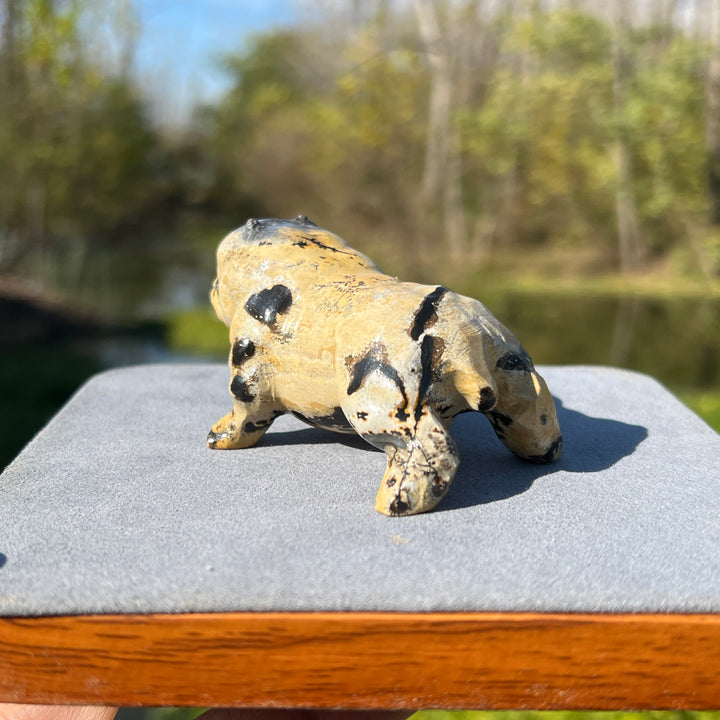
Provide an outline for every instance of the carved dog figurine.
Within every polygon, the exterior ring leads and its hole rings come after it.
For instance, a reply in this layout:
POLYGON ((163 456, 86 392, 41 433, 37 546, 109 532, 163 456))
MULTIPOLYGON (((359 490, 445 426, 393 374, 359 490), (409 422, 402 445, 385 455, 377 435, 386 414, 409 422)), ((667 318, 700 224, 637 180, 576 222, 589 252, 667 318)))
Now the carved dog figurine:
POLYGON ((210 293, 217 316, 230 328, 230 359, 232 411, 214 425, 208 436, 208 446, 220 449, 249 447, 258 442, 276 417, 289 412, 311 425, 340 432, 354 432, 387 453, 388 463, 376 501, 376 510, 389 515, 409 515, 432 509, 447 492, 459 463, 458 451, 448 429, 457 414, 470 410, 486 414, 500 440, 522 459, 545 463, 559 458, 562 443, 554 403, 545 383, 516 339, 480 302, 438 287, 401 282, 382 273, 370 259, 350 247, 339 237, 300 216, 292 220, 251 220, 223 240, 217 252, 218 274, 210 293))

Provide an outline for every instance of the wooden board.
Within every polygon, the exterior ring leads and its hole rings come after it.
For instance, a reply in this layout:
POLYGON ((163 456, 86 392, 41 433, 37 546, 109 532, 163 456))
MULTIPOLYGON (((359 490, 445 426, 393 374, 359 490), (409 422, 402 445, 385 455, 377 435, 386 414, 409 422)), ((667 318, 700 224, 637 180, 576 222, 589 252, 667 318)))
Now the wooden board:
POLYGON ((72 616, 0 619, 0 702, 136 705, 352 708, 634 709, 655 708, 720 709, 720 615, 598 615, 473 613, 445 614, 342 613, 242 613, 230 614, 72 616))

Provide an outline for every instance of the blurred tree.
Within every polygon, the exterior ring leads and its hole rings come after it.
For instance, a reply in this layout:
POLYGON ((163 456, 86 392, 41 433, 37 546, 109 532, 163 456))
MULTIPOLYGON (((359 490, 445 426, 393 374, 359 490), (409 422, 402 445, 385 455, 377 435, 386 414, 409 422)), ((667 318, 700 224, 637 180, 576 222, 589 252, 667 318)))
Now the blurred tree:
POLYGON ((609 28, 596 18, 570 9, 551 13, 534 12, 519 19, 509 18, 500 58, 487 98, 481 107, 466 109, 463 121, 467 152, 475 167, 480 201, 475 206, 479 224, 495 237, 494 243, 558 243, 609 242, 608 225, 613 219, 612 185, 614 172, 608 148, 612 139, 612 69, 609 62, 611 39, 609 28))
POLYGON ((505 5, 482 0, 414 0, 413 4, 380 0, 367 4, 344 0, 325 0, 320 20, 256 38, 243 53, 226 60, 234 86, 218 105, 205 113, 204 133, 208 140, 213 206, 237 213, 310 214, 356 238, 392 239, 402 256, 428 266, 439 253, 461 260, 486 261, 492 252, 509 254, 513 247, 565 247, 625 271, 680 255, 710 277, 720 272, 720 234, 712 229, 714 143, 719 144, 720 95, 715 90, 712 28, 696 22, 707 1, 697 0, 686 8, 688 34, 682 31, 675 0, 650 0, 642 6, 619 0, 609 4, 519 1, 505 5))
POLYGON ((705 258, 706 275, 710 273, 708 255, 699 241, 697 229, 708 205, 704 182, 707 157, 703 138, 705 46, 668 27, 634 27, 616 4, 614 24, 589 13, 566 8, 532 12, 527 18, 510 16, 489 94, 482 105, 468 105, 461 110, 467 165, 471 164, 476 201, 472 207, 485 249, 497 241, 526 244, 543 242, 603 247, 608 258, 616 241, 619 268, 626 270, 685 247, 697 259, 705 258))
POLYGON ((720 226, 720 0, 710 0, 709 16, 710 40, 711 47, 706 76, 707 96, 706 127, 706 139, 708 154, 708 183, 710 211, 710 222, 715 226, 720 226))
MULTIPOLYGON (((283 188, 282 175, 291 165, 297 171, 293 174, 296 180, 303 174, 302 160, 305 144, 302 139, 305 124, 302 115, 306 100, 318 94, 322 75, 313 75, 308 50, 302 34, 289 30, 270 35, 256 37, 243 55, 226 58, 224 65, 233 82, 233 87, 216 107, 206 108, 202 114, 202 121, 209 139, 209 148, 215 170, 215 182, 210 194, 213 202, 219 207, 230 211, 255 208, 261 212, 264 207, 276 205, 281 190, 292 191, 292 187, 283 188), (269 195, 264 180, 269 174, 281 183, 269 195)), ((281 195, 279 204, 286 205, 281 195)))
POLYGON ((616 184, 615 197, 620 269, 626 271, 637 269, 642 263, 645 255, 638 219, 634 193, 632 155, 627 118, 628 86, 632 79, 632 69, 630 65, 630 44, 629 4, 627 0, 613 0, 612 13, 613 22, 612 43, 614 140, 614 156, 616 168, 616 184))
POLYGON ((659 57, 648 55, 637 65, 633 81, 633 91, 627 105, 629 141, 633 149, 633 163, 636 175, 634 185, 638 212, 644 226, 648 253, 656 257, 683 245, 683 239, 692 239, 688 229, 707 221, 708 207, 705 176, 707 157, 703 134, 705 102, 703 84, 704 48, 677 33, 659 57))
POLYGON ((420 33, 431 68, 431 76, 425 161, 420 197, 421 207, 427 212, 436 208, 441 200, 445 235, 451 257, 456 260, 463 258, 467 252, 467 228, 462 193, 461 156, 461 141, 455 117, 459 101, 459 85, 457 81, 460 70, 457 54, 452 51, 459 48, 455 43, 463 14, 462 9, 448 2, 442 9, 438 0, 414 0, 420 33), (441 9, 445 19, 444 28, 441 24, 441 9))
POLYGON ((0 94, 4 99, 4 111, 0 116, 0 272, 15 269, 32 257, 51 269, 58 254, 82 257, 92 239, 113 229, 141 211, 153 199, 158 143, 142 102, 127 77, 108 75, 96 59, 87 58, 84 33, 91 32, 87 19, 92 0, 4 0, 4 18, 0 60, 5 71, 0 78, 0 94))
POLYGON ((216 108, 209 109, 204 118, 217 171, 214 194, 218 203, 226 202, 258 212, 292 215, 302 212, 352 237, 366 237, 380 226, 388 237, 396 228, 408 237, 416 227, 415 189, 420 168, 423 128, 415 119, 425 77, 415 50, 408 48, 401 36, 383 37, 383 17, 364 29, 333 33, 305 28, 258 37, 245 54, 229 60, 227 67, 234 78, 233 88, 216 108))

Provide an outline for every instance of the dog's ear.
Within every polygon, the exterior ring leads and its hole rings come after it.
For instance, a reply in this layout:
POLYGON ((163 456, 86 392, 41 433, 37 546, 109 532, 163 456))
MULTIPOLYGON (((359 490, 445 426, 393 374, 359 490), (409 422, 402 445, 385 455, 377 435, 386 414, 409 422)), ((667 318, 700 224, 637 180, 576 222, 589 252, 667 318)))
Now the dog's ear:
POLYGON ((496 405, 498 399, 497 395, 498 391, 492 371, 488 351, 488 344, 490 340, 487 334, 479 332, 477 327, 469 323, 463 323, 459 331, 465 341, 460 345, 463 349, 455 359, 455 380, 457 389, 467 402, 471 409, 484 413, 490 412, 496 405))
POLYGON ((210 298, 211 304, 219 320, 229 327, 232 319, 231 315, 226 311, 221 293, 221 285, 218 277, 216 277, 211 287, 210 294, 210 298))

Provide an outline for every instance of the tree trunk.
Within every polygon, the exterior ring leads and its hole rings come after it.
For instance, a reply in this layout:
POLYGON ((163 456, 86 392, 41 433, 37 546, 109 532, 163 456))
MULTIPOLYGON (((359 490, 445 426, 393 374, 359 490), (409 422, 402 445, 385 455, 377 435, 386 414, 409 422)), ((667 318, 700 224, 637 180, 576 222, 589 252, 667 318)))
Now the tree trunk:
POLYGON ((2 30, 2 52, 0 56, 6 75, 5 80, 8 91, 12 91, 17 85, 17 78, 19 66, 17 56, 16 39, 18 20, 18 7, 17 0, 4 0, 4 18, 2 30))
POLYGON ((453 114, 455 91, 451 45, 447 36, 441 29, 435 0, 414 0, 420 33, 429 57, 431 72, 431 84, 425 162, 420 195, 420 201, 424 212, 429 213, 436 208, 442 212, 444 230, 450 255, 456 260, 465 256, 467 248, 467 229, 462 194, 461 157, 461 141, 459 128, 453 124, 453 114))
POLYGON ((613 11, 613 94, 615 129, 615 146, 614 150, 617 179, 616 184, 616 209, 617 231, 621 272, 626 272, 637 268, 643 262, 644 254, 639 229, 633 186, 633 174, 631 150, 626 123, 626 80, 629 70, 627 47, 628 19, 627 0, 614 0, 613 11))
POLYGON ((720 226, 720 0, 711 0, 709 17, 710 25, 710 39, 712 48, 707 70, 706 83, 706 117, 705 121, 706 141, 708 156, 708 189, 709 197, 710 221, 713 226, 720 226))
POLYGON ((697 42, 703 40, 707 35, 706 29, 707 19, 707 0, 693 0, 692 9, 690 12, 690 21, 692 33, 692 39, 697 42))
POLYGON ((462 193, 462 174, 461 141, 460 130, 456 124, 451 125, 448 141, 449 144, 446 163, 446 177, 444 187, 444 222, 450 257, 454 260, 462 260, 467 254, 468 237, 467 226, 462 193))
POLYGON ((441 184, 444 176, 448 150, 448 133, 450 120, 452 96, 452 81, 449 54, 439 24, 434 0, 415 0, 414 3, 421 36, 428 54, 431 70, 431 83, 425 161, 422 183, 421 200, 426 207, 434 205, 441 196, 441 184))

